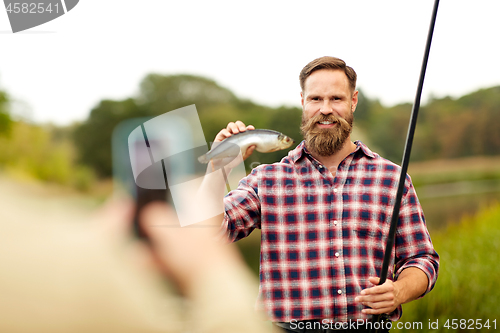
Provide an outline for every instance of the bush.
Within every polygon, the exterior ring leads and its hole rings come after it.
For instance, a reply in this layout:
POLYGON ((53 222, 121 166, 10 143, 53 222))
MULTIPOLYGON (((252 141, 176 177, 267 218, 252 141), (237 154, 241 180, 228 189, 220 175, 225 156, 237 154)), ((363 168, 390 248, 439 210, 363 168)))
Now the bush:
MULTIPOLYGON (((429 320, 434 323, 438 319, 439 329, 435 332, 447 332, 451 330, 444 327, 447 320, 458 319, 456 320, 482 319, 483 324, 488 318, 492 326, 492 320, 497 320, 497 328, 500 323, 500 308, 497 303, 500 298, 500 291, 498 287, 498 278, 500 274, 500 267, 498 263, 500 255, 500 224, 500 205, 482 211, 473 218, 466 218, 461 223, 449 226, 447 229, 432 235, 434 245, 441 258, 439 277, 434 290, 422 299, 409 303, 403 306, 404 313, 401 322, 422 322, 424 331, 431 331, 428 327, 429 320)), ((484 331, 495 331, 493 326, 484 331)))
POLYGON ((45 128, 41 126, 28 124, 23 122, 13 122, 11 132, 8 136, 0 136, 0 150, 2 153, 0 156, 0 166, 4 169, 8 170, 12 173, 62 185, 68 185, 80 190, 86 190, 90 189, 95 180, 94 172, 90 169, 76 164, 74 148, 71 142, 67 139, 61 138, 55 139, 53 135, 53 130, 49 128, 45 128))

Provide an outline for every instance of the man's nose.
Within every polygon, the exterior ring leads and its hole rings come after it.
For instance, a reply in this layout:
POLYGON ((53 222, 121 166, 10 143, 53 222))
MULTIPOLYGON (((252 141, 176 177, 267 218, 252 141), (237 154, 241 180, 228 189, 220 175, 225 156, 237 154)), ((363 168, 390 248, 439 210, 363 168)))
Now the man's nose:
POLYGON ((333 108, 330 102, 330 101, 325 99, 321 105, 320 109, 319 111, 323 114, 329 114, 333 113, 333 108))

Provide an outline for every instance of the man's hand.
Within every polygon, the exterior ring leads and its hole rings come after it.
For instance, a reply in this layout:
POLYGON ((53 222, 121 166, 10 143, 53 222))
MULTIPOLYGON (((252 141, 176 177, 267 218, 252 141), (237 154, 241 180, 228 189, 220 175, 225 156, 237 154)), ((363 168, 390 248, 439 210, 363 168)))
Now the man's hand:
POLYGON ((378 314, 389 313, 395 310, 402 302, 400 299, 400 290, 398 284, 388 279, 380 287, 378 284, 380 280, 378 277, 370 277, 369 282, 376 286, 362 290, 360 296, 356 297, 355 301, 361 303, 366 306, 370 307, 370 309, 365 309, 361 311, 366 314, 378 314))
POLYGON ((355 300, 370 308, 361 311, 366 314, 378 314, 389 313, 393 311, 400 305, 416 299, 424 294, 427 289, 429 281, 427 276, 421 269, 414 267, 410 267, 403 270, 395 282, 388 279, 383 285, 378 286, 380 279, 377 277, 370 277, 368 281, 375 286, 363 290, 355 300))
MULTIPOLYGON (((215 138, 214 143, 220 142, 229 137, 233 135, 241 132, 245 132, 247 130, 253 130, 256 128, 252 125, 247 126, 242 122, 238 120, 238 121, 234 122, 230 122, 225 129, 223 129, 217 134, 215 138)), ((245 160, 252 154, 255 149, 255 146, 250 146, 247 150, 243 155, 243 160, 245 160)))

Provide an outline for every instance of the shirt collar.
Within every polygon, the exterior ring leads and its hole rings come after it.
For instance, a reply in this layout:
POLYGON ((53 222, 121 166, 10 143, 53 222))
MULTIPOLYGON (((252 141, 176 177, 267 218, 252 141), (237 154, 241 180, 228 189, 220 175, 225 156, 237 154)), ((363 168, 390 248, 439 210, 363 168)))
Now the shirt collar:
POLYGON ((368 157, 372 158, 376 158, 376 156, 377 154, 373 152, 363 143, 359 140, 358 140, 353 143, 355 143, 357 147, 355 151, 355 152, 360 151, 365 155, 368 157))
MULTIPOLYGON (((288 155, 293 162, 294 163, 296 163, 302 157, 307 155, 311 156, 311 155, 308 151, 305 145, 305 141, 303 140, 296 148, 288 153, 288 155)), ((373 152, 364 144, 360 141, 358 140, 353 143, 355 143, 357 147, 355 151, 353 152, 355 153, 359 151, 365 155, 370 158, 375 158, 376 154, 373 152)))

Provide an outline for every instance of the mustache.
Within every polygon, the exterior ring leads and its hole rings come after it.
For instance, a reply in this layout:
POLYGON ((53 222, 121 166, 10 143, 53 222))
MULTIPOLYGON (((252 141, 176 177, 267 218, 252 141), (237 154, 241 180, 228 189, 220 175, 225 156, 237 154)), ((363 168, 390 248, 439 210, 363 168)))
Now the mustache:
MULTIPOLYGON (((304 130, 309 131, 313 130, 315 124, 319 123, 320 122, 327 121, 332 123, 336 123, 341 125, 343 124, 349 126, 351 125, 344 119, 340 117, 338 117, 332 114, 319 114, 307 120, 303 117, 302 122, 301 129, 304 130)), ((321 131, 321 128, 317 130, 321 131)))
POLYGON ((324 115, 325 114, 320 114, 316 116, 312 119, 316 122, 328 121, 334 123, 340 122, 339 118, 332 114, 324 115))

